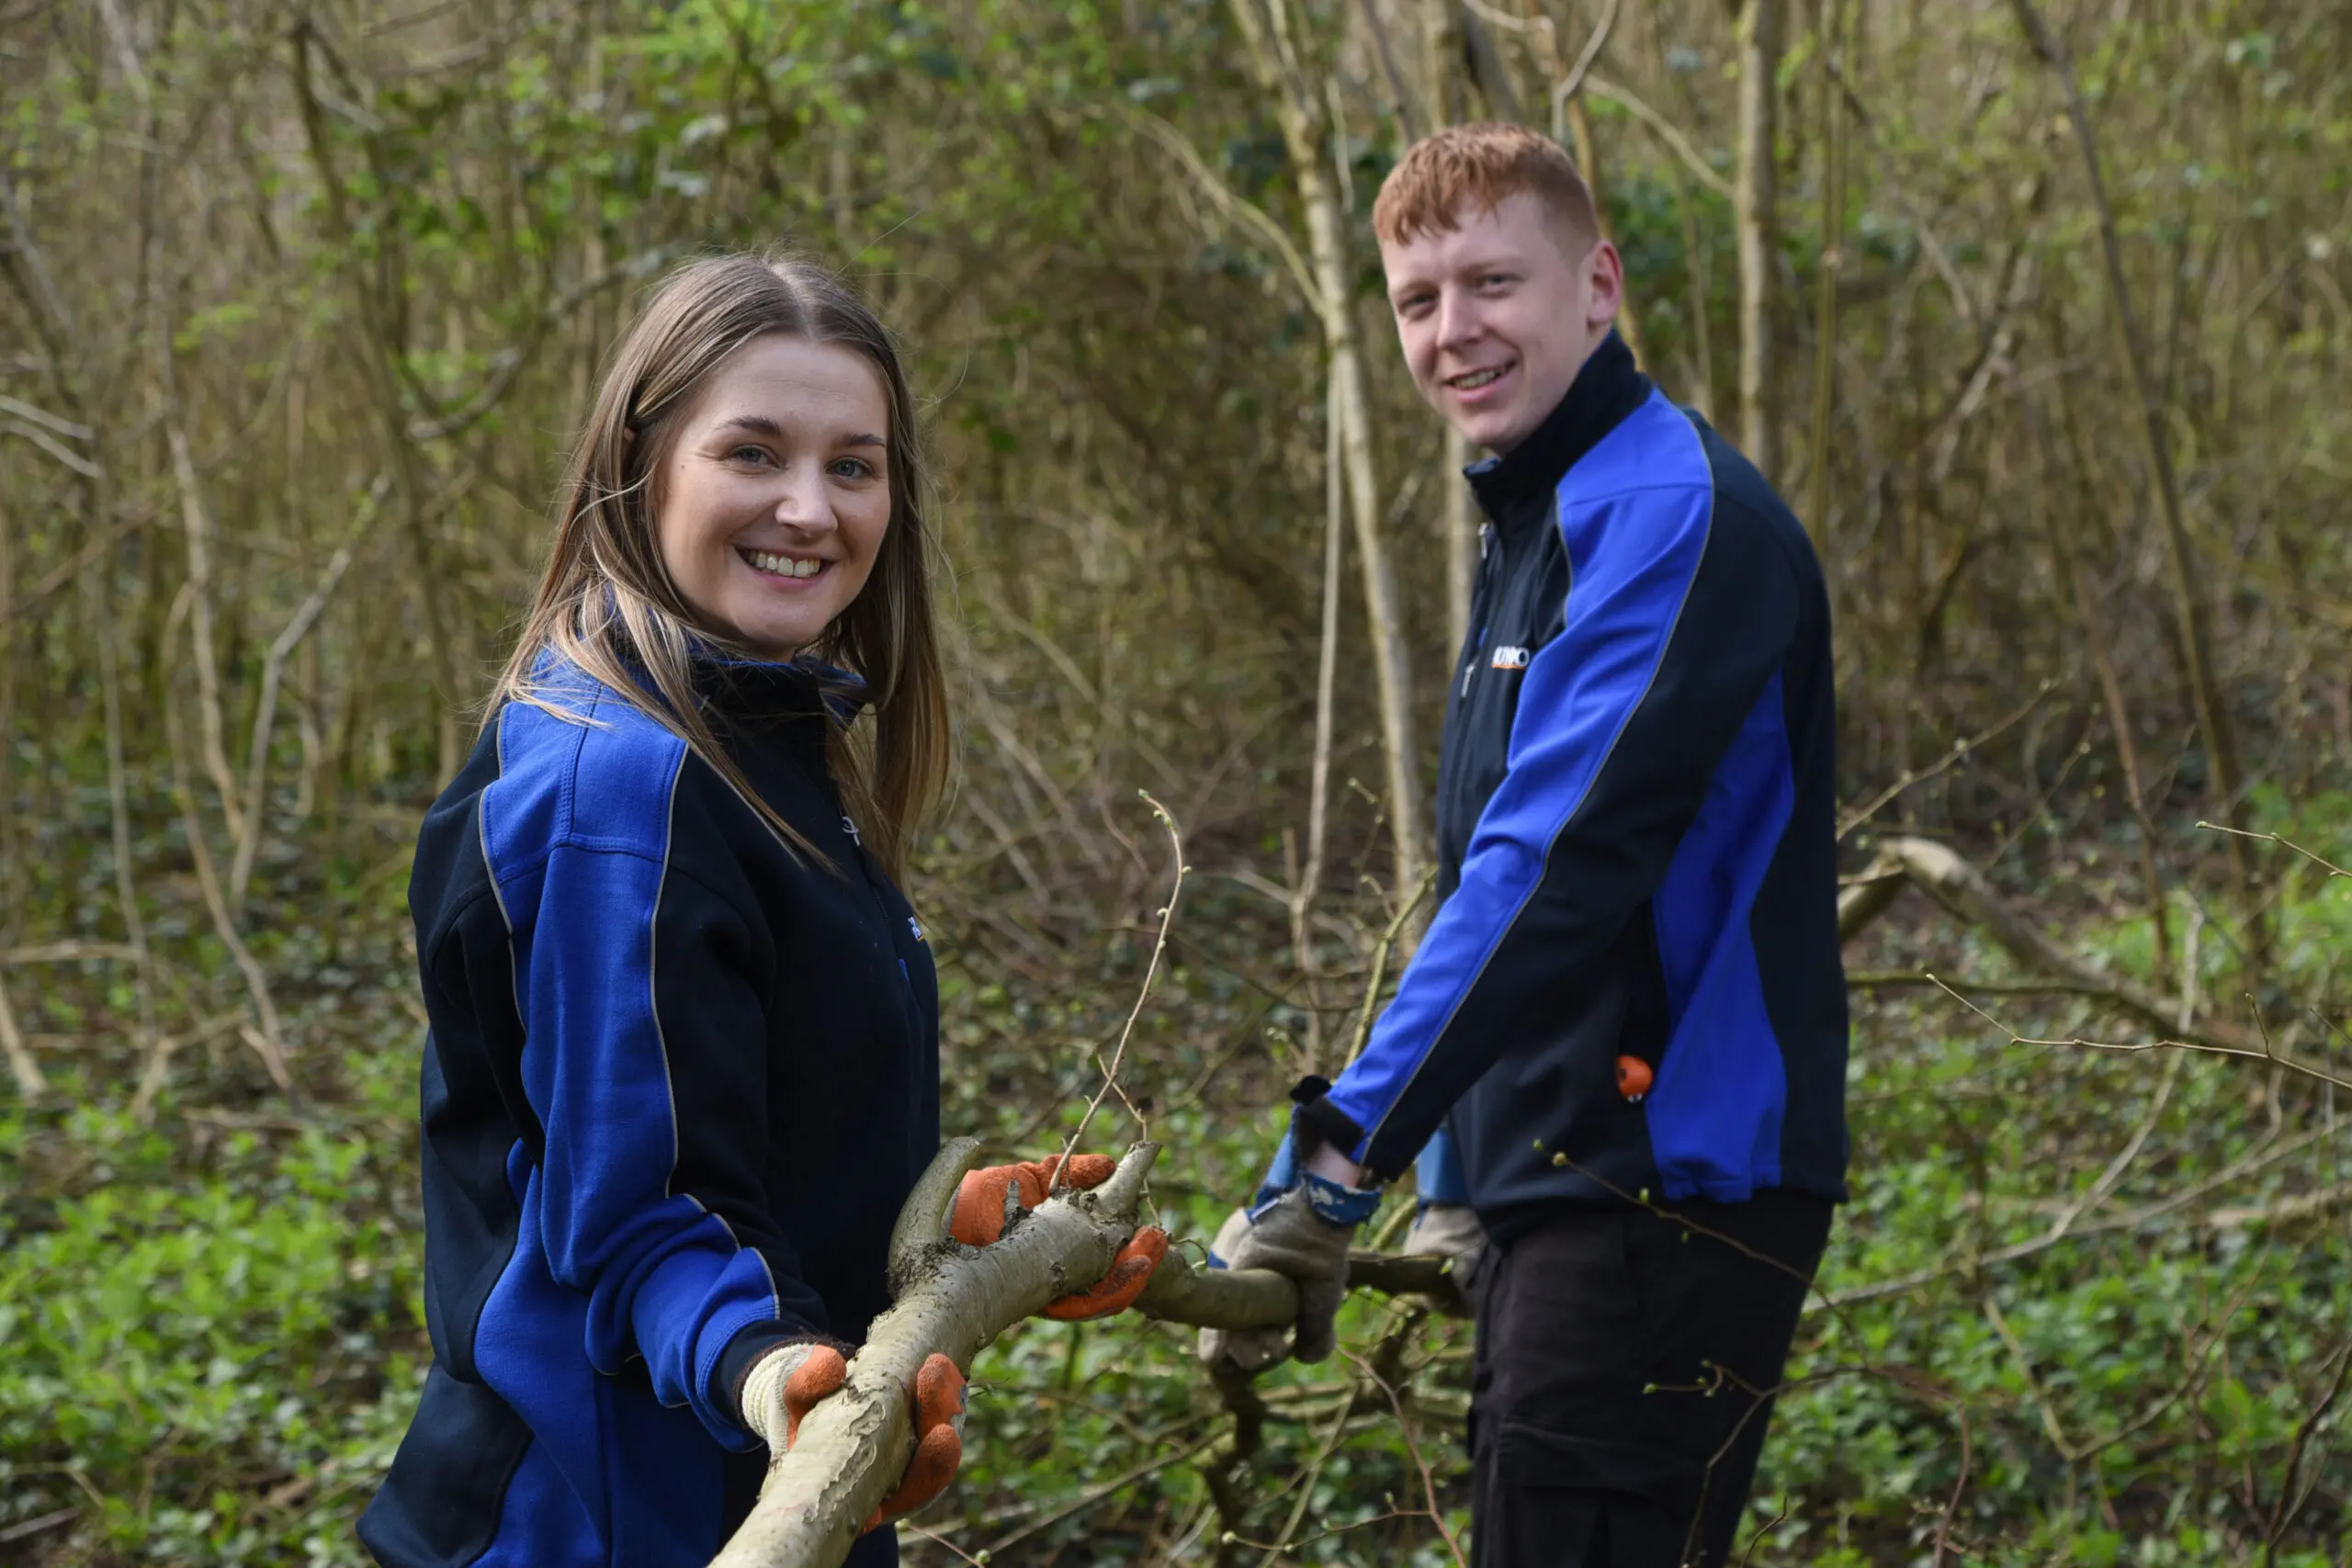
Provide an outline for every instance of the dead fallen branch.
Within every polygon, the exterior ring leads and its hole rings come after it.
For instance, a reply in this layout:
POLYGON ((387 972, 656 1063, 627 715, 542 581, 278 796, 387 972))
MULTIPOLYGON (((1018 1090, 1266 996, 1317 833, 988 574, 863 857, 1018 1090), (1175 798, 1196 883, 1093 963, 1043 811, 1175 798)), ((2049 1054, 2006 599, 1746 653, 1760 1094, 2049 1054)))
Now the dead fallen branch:
MULTIPOLYGON (((1924 838, 1900 836, 1881 840, 1878 851, 1913 883, 1955 916, 1973 925, 2029 969, 2064 980, 2080 993, 2104 999, 2161 1032, 2178 1029, 2178 1002, 2161 998, 2130 978, 2100 973, 2064 951, 2010 908, 1980 872, 1946 845, 1924 838)), ((2203 1041, 2241 1050, 2256 1045, 2243 1031, 2211 1017, 2197 1021, 2194 1033, 2203 1041)))
MULTIPOLYGON (((1916 886, 1955 917, 1978 929, 2028 970, 2051 977, 2066 992, 2103 1001, 2159 1031, 2178 1034, 2180 1043, 2241 1055, 2272 1055, 2267 1046, 2244 1029, 2208 1013, 2183 1023, 2180 1007, 2131 978, 2100 972, 2064 951, 2009 906, 1978 869, 1946 845, 1926 838, 1904 835, 1880 839, 1873 863, 1842 889, 1839 900, 1840 940, 1849 941, 1883 913, 1906 886, 1916 886)), ((1923 975, 1923 983, 1940 984, 1923 975)))

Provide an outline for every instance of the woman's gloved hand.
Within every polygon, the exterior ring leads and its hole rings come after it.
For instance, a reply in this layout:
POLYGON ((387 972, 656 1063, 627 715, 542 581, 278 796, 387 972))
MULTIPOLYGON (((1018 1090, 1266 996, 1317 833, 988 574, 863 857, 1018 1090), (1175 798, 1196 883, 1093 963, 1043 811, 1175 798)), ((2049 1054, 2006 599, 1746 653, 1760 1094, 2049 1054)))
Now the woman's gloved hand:
MULTIPOLYGON (((949 1217, 949 1234, 958 1242, 979 1247, 997 1242, 1018 1212, 1043 1204, 1053 1187, 1062 1156, 1057 1155, 1039 1161, 984 1168, 965 1175, 949 1217)), ((1057 1299, 1044 1310, 1046 1316, 1063 1321, 1077 1321, 1114 1315, 1133 1304, 1168 1249, 1168 1237, 1163 1230, 1148 1226, 1138 1229, 1116 1256, 1104 1278, 1088 1290, 1057 1299)), ((1089 1190, 1107 1180, 1116 1168, 1114 1160, 1101 1155, 1072 1156, 1062 1179, 1069 1187, 1089 1190)))
MULTIPOLYGON (((833 1344, 803 1342, 780 1346, 757 1360, 745 1376, 739 1403, 747 1427, 771 1448, 770 1481, 775 1477, 776 1462, 791 1449, 805 1416, 818 1404, 838 1392, 846 1379, 846 1359, 833 1344)), ((934 1353, 919 1368, 912 1394, 915 1450, 898 1487, 860 1528, 864 1532, 923 1506, 945 1489, 960 1463, 962 1427, 966 1404, 966 1378, 947 1355, 934 1353)))

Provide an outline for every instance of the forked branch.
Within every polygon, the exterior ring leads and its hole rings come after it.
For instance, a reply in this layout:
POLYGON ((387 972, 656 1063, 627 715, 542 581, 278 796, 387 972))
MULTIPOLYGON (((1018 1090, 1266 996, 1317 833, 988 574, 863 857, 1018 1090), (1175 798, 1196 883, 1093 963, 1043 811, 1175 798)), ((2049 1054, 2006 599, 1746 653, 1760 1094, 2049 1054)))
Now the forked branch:
MULTIPOLYGON (((967 1372, 978 1352, 998 1335, 1064 1294, 1085 1289, 1106 1274, 1117 1250, 1133 1234, 1157 1144, 1134 1145, 1108 1181, 1089 1191, 1064 1190, 1019 1218, 998 1242, 985 1247, 966 1247, 945 1236, 945 1218, 962 1176, 978 1163, 979 1140, 961 1137, 944 1145, 905 1203, 891 1242, 890 1274, 896 1303, 874 1322, 842 1391, 812 1409, 749 1517, 714 1561, 713 1568, 831 1568, 844 1559, 864 1521, 897 1484, 911 1453, 910 1388, 925 1358, 944 1352, 967 1372)), ((1287 1279, 1267 1271, 1193 1269, 1170 1256, 1147 1288, 1138 1309, 1160 1320, 1232 1329, 1285 1325, 1296 1315, 1296 1291, 1287 1279)), ((1359 1256, 1352 1266, 1358 1282, 1397 1294, 1441 1287, 1442 1260, 1359 1256)))

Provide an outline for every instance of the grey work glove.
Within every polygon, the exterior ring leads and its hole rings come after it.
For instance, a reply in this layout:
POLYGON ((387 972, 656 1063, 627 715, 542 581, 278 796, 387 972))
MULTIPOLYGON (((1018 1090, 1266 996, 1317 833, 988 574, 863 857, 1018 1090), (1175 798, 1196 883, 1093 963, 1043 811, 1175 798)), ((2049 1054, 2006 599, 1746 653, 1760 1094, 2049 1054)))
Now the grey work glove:
POLYGON ((1291 1355, 1305 1362, 1323 1361, 1336 1348, 1335 1315, 1346 1292, 1348 1257, 1353 1227, 1327 1221, 1315 1213, 1303 1185, 1254 1211, 1238 1209, 1220 1229, 1211 1249, 1211 1267, 1267 1269, 1289 1277, 1299 1289, 1299 1312, 1287 1347, 1281 1328, 1201 1331, 1198 1354, 1210 1366, 1227 1362, 1244 1371, 1257 1371, 1291 1355))
POLYGON ((1409 1227, 1403 1250, 1408 1257, 1438 1257, 1450 1260, 1447 1275, 1452 1292, 1431 1300, 1437 1310, 1449 1315, 1468 1316, 1475 1313, 1476 1281, 1488 1240, 1472 1207, 1464 1203, 1433 1202, 1422 1205, 1409 1227))

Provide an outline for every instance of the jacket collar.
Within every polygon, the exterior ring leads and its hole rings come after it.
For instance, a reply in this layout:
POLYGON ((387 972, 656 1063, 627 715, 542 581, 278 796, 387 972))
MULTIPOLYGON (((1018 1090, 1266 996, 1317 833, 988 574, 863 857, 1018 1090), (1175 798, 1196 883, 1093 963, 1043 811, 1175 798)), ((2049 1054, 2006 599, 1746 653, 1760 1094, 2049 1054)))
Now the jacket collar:
POLYGON ((806 656, 786 661, 749 659, 730 655, 698 640, 692 652, 695 692, 708 707, 729 717, 752 721, 829 715, 837 725, 848 727, 867 704, 867 683, 856 673, 806 656))
POLYGON ((1480 507, 1500 530, 1514 532, 1526 521, 1545 515, 1557 487, 1573 465, 1645 400, 1652 386, 1635 367, 1633 355, 1613 329, 1587 360, 1562 400, 1527 438, 1509 453, 1473 464, 1464 470, 1480 507))
MULTIPOLYGON (((736 655, 697 635, 688 639, 689 680, 698 706, 710 717, 760 728, 775 721, 828 716, 838 726, 847 728, 869 704, 867 684, 860 675, 805 655, 791 660, 765 660, 736 655)), ((585 674, 549 647, 541 649, 533 665, 533 682, 549 689, 563 690, 588 680, 585 674)), ((664 702, 642 664, 625 649, 622 661, 637 689, 653 706, 664 702)))

